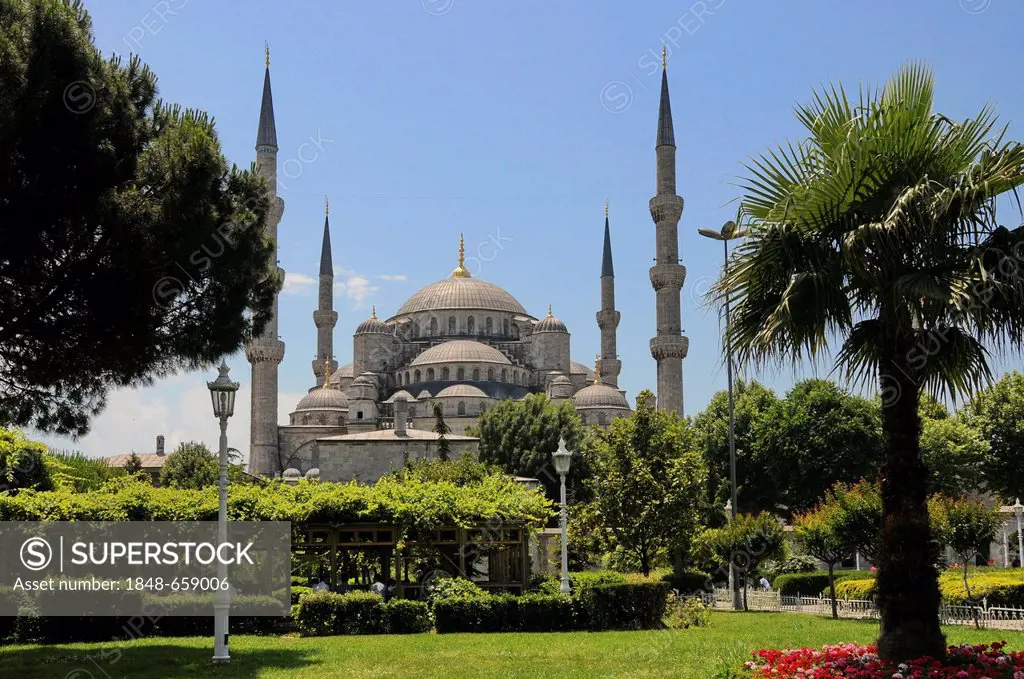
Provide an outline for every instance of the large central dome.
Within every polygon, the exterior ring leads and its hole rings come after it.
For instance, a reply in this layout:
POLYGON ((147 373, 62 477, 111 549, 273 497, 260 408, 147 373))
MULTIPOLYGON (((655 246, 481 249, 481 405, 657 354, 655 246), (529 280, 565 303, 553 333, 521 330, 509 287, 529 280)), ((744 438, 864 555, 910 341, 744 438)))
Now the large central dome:
POLYGON ((425 311, 458 310, 484 310, 528 315, 523 306, 509 293, 496 285, 482 280, 466 277, 451 277, 432 283, 413 294, 397 311, 396 316, 425 311))

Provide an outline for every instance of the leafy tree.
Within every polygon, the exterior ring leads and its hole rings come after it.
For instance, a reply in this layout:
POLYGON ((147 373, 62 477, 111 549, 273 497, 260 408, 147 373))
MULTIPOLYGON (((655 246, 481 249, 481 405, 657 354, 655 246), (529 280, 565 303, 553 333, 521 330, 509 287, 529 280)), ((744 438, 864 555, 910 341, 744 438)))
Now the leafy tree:
POLYGON ((815 506, 836 481, 851 483, 875 475, 881 462, 881 430, 876 406, 869 400, 851 395, 829 380, 810 379, 799 382, 781 399, 776 401, 754 425, 752 436, 764 465, 759 483, 774 491, 777 506, 785 512, 805 512, 815 506))
MULTIPOLYGON (((738 507, 750 512, 775 511, 778 499, 774 488, 764 482, 764 474, 770 463, 764 457, 754 435, 756 425, 778 400, 774 392, 755 381, 738 380, 734 385, 734 409, 737 469, 738 507)), ((728 423, 728 391, 722 390, 715 394, 706 408, 693 419, 695 446, 704 453, 710 473, 708 506, 710 514, 706 519, 713 524, 720 522, 722 515, 720 509, 731 498, 728 423)))
POLYGON ((853 553, 854 548, 849 539, 849 535, 844 530, 846 515, 840 503, 834 501, 821 504, 812 511, 796 516, 795 531, 796 538, 809 554, 826 563, 828 568, 830 597, 832 604, 832 618, 838 620, 838 614, 835 589, 835 566, 853 553))
POLYGON ((451 451, 449 442, 447 436, 451 430, 444 420, 442 405, 438 402, 434 402, 433 407, 433 412, 435 419, 435 424, 432 431, 438 435, 437 441, 438 457, 440 461, 445 462, 449 460, 451 451))
POLYGON ((785 540, 782 527, 776 517, 766 512, 758 514, 741 514, 724 526, 705 531, 699 539, 721 567, 726 568, 730 562, 734 565, 743 582, 743 606, 747 610, 747 592, 748 580, 758 572, 761 565, 768 561, 785 558, 785 540))
POLYGON ((204 444, 196 442, 186 442, 180 444, 174 452, 169 455, 161 470, 160 477, 160 485, 178 489, 198 489, 210 486, 217 485, 219 478, 219 462, 217 458, 204 444))
MULTIPOLYGON (((1002 522, 997 512, 986 507, 982 502, 970 499, 936 496, 929 503, 929 510, 935 535, 938 542, 951 548, 957 555, 963 566, 963 577, 966 596, 970 601, 971 595, 968 577, 969 564, 979 555, 984 553, 994 538, 1002 522)), ((975 624, 979 627, 979 621, 975 615, 975 624)))
POLYGON ((924 656, 945 657, 945 640, 939 624, 940 593, 927 509, 928 474, 920 453, 920 395, 924 391, 955 396, 972 392, 990 378, 989 349, 1019 351, 1024 344, 1024 278, 1015 270, 1024 238, 1024 228, 1008 229, 996 223, 995 198, 1024 185, 1024 146, 1004 139, 990 107, 959 123, 933 111, 934 79, 929 68, 916 64, 901 68, 881 89, 863 88, 852 99, 840 84, 818 91, 810 104, 797 106, 797 116, 810 136, 764 154, 749 165, 739 212, 740 227, 749 237, 733 251, 727 270, 711 294, 732 303, 727 342, 741 364, 790 364, 832 356, 851 384, 876 380, 882 395, 883 467, 880 474, 883 516, 878 563, 877 596, 881 620, 879 652, 885 659, 897 661, 924 656))
POLYGON ((920 444, 923 460, 929 471, 930 492, 954 497, 981 490, 984 483, 984 466, 989 445, 980 433, 962 418, 949 417, 944 419, 923 418, 920 444))
POLYGON ((142 462, 140 457, 133 451, 123 467, 124 470, 127 474, 132 475, 136 474, 142 471, 142 462))
POLYGON ((269 205, 264 179, 226 164, 210 116, 157 101, 156 76, 138 60, 103 59, 94 44, 90 18, 78 0, 0 0, 0 252, 0 423, 80 435, 88 432, 89 418, 103 409, 110 388, 151 384, 153 377, 204 366, 234 351, 266 325, 281 281, 274 262, 274 245, 263 229, 269 205))
POLYGON ((979 431, 989 446, 982 468, 986 487, 1011 504, 1017 497, 1024 495, 1024 466, 1020 462, 1020 451, 1024 450, 1024 374, 1015 371, 1002 377, 999 381, 980 391, 961 411, 961 417, 979 431))
POLYGON ((471 432, 479 438, 479 460, 498 466, 510 474, 538 479, 544 487, 546 496, 556 501, 560 500, 560 480, 554 470, 551 454, 557 449, 559 439, 564 437, 568 449, 573 453, 569 473, 566 478, 568 503, 573 504, 589 500, 589 491, 585 481, 591 476, 591 468, 585 452, 589 445, 581 422, 570 401, 556 406, 543 394, 531 394, 519 401, 503 400, 482 415, 471 432))
POLYGON ((826 495, 825 503, 838 505, 845 516, 841 525, 843 540, 853 547, 853 551, 872 561, 876 559, 879 551, 879 540, 882 518, 882 497, 877 483, 862 481, 852 485, 836 484, 826 495))
POLYGON ((43 491, 53 489, 53 484, 49 470, 44 461, 46 446, 41 443, 29 440, 20 430, 0 428, 0 492, 5 491, 15 492, 22 489, 31 489, 43 491))
POLYGON ((471 454, 467 453, 460 457, 449 461, 421 459, 408 462, 402 469, 392 472, 391 476, 401 480, 418 480, 432 482, 447 482, 459 486, 473 485, 481 482, 487 477, 502 473, 501 468, 477 461, 471 454))
POLYGON ((707 481, 707 468, 700 454, 691 449, 687 424, 676 415, 655 410, 653 393, 645 389, 638 395, 636 411, 629 417, 614 419, 606 434, 595 439, 593 451, 594 474, 591 480, 597 509, 605 528, 611 532, 619 546, 636 558, 644 575, 648 575, 656 556, 680 545, 681 541, 696 531, 703 510, 701 492, 707 481))

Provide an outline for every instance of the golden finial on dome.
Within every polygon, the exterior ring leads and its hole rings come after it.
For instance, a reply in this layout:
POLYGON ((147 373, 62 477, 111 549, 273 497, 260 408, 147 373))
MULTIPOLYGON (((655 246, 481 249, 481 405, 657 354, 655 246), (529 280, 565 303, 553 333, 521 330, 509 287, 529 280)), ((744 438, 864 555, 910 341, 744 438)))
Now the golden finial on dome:
POLYGON ((270 54, 269 43, 265 41, 265 65, 268 69, 270 65, 270 54))
POLYGON ((375 305, 373 305, 372 308, 371 314, 371 318, 372 320, 376 320, 377 318, 375 311, 375 305))
POLYGON ((552 306, 550 303, 548 306, 548 312, 547 316, 548 318, 552 318, 553 317, 552 306))
POLYGON ((662 57, 662 65, 663 69, 667 69, 667 46, 663 44, 662 57))
POLYGON ((331 359, 328 355, 325 360, 325 373, 324 382, 322 386, 323 389, 328 389, 332 388, 330 383, 331 371, 331 359))
POLYGON ((601 360, 599 355, 595 355, 595 363, 594 374, 595 372, 594 384, 602 384, 601 377, 601 360))
POLYGON ((460 233, 458 265, 452 272, 451 276, 454 278, 471 278, 470 273, 465 266, 464 241, 463 234, 460 233))

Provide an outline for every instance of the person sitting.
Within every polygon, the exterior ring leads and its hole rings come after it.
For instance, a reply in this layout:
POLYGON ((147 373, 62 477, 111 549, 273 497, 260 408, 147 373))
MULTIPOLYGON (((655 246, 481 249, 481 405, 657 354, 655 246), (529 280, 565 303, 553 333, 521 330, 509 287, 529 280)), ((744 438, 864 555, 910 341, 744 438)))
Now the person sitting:
POLYGON ((762 590, 767 591, 771 590, 771 586, 769 581, 763 575, 760 579, 759 583, 762 590))
POLYGON ((379 576, 375 578, 373 583, 370 587, 370 591, 379 596, 385 598, 386 587, 379 576))

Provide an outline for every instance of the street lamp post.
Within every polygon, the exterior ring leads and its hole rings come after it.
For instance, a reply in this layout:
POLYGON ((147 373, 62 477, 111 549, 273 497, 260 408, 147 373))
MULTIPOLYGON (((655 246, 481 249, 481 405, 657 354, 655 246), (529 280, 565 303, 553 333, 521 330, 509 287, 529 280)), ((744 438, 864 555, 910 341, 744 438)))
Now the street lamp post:
POLYGON ((1018 544, 1018 555, 1017 560, 1020 568, 1024 568, 1024 533, 1022 533, 1022 513, 1024 513, 1024 505, 1022 505, 1018 497, 1013 507, 1016 516, 1018 544))
MULTIPOLYGON (((729 520, 735 519, 738 507, 737 492, 737 472, 736 453, 732 347, 728 340, 730 317, 730 302, 727 294, 724 303, 725 329, 725 340, 727 372, 729 422, 728 424, 730 479, 729 520)), ((724 247, 724 259, 723 272, 727 274, 729 249, 728 242, 733 239, 741 237, 746 234, 738 230, 736 222, 730 220, 725 223, 720 231, 706 228, 698 228, 700 235, 722 242, 724 247)), ((742 604, 733 560, 730 559, 729 576, 732 588, 734 610, 742 610, 742 604)))
MULTIPOLYGON (((227 470, 228 466, 227 421, 233 414, 236 393, 240 384, 232 381, 228 378, 229 368, 223 360, 219 370, 219 375, 213 382, 208 382, 214 414, 220 422, 219 457, 219 477, 218 544, 227 543, 227 470)), ((214 593, 214 628, 215 640, 213 662, 226 664, 230 661, 229 648, 229 619, 230 595, 227 589, 220 586, 214 593)), ((227 568, 223 561, 218 560, 217 575, 218 581, 222 583, 227 580, 227 568)))
POLYGON ((566 488, 565 480, 571 464, 571 452, 567 450, 564 438, 560 438, 558 448, 552 455, 556 472, 560 478, 560 502, 561 554, 561 582, 560 591, 564 594, 569 594, 571 589, 568 574, 567 537, 567 511, 566 488))

